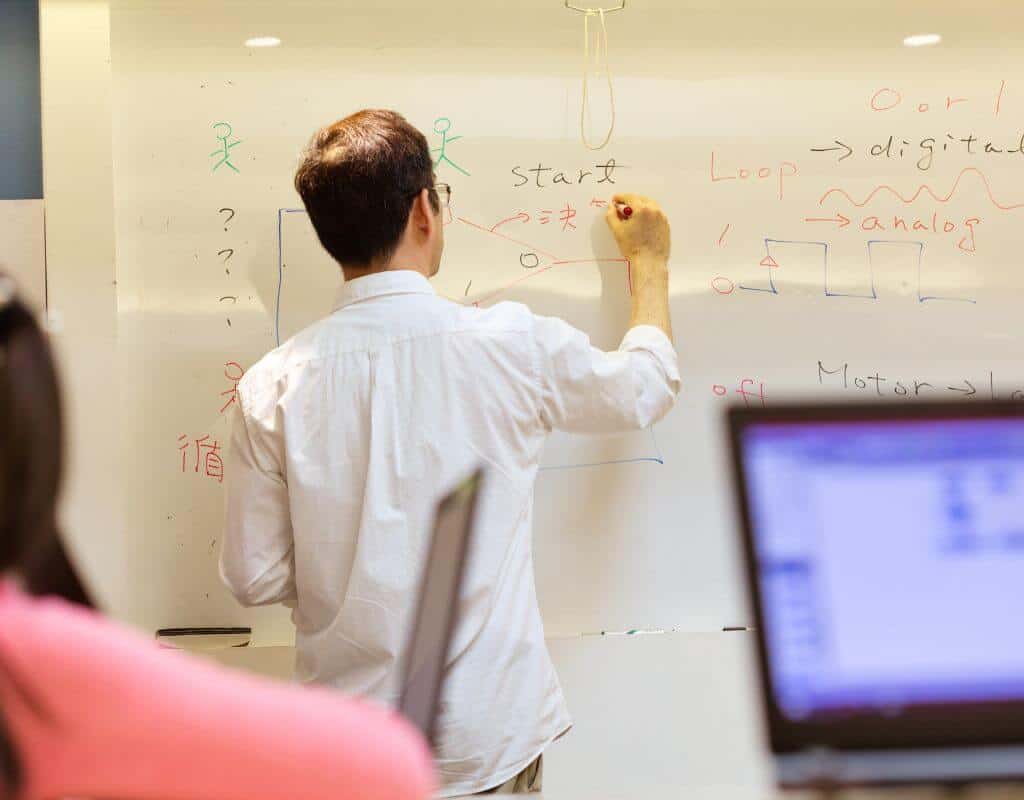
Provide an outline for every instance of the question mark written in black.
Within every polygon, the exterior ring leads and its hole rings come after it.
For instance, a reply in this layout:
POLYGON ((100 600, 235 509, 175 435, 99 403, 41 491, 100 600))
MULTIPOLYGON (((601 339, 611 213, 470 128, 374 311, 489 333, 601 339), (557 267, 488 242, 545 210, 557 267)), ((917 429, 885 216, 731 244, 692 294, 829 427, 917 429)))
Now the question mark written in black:
POLYGON ((218 209, 218 213, 229 212, 229 216, 224 220, 224 231, 228 230, 228 225, 231 221, 235 215, 235 210, 230 208, 225 207, 218 209))
MULTIPOLYGON (((217 254, 219 256, 226 254, 223 263, 225 266, 233 255, 234 250, 230 248, 219 250, 217 254)), ((226 274, 230 275, 230 271, 226 266, 225 270, 226 274)))

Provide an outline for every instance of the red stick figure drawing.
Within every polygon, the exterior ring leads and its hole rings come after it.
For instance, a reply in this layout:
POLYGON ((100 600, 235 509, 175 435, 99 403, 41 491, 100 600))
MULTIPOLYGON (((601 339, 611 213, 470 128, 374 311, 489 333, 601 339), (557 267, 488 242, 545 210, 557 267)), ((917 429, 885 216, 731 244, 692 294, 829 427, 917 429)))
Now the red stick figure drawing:
POLYGON ((225 363, 224 374, 227 379, 232 382, 232 386, 221 394, 222 397, 227 396, 227 400, 221 408, 219 413, 223 414, 225 410, 238 401, 238 386, 241 379, 244 375, 244 369, 236 362, 230 361, 225 363))

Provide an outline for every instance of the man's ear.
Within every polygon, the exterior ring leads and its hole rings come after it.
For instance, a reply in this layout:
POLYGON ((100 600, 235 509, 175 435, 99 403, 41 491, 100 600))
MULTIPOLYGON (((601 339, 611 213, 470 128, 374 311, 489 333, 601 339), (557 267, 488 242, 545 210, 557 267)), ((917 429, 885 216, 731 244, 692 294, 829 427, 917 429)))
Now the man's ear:
POLYGON ((410 217, 410 221, 416 231, 426 238, 432 235, 437 224, 436 214, 431 203, 428 189, 423 189, 415 199, 410 217))

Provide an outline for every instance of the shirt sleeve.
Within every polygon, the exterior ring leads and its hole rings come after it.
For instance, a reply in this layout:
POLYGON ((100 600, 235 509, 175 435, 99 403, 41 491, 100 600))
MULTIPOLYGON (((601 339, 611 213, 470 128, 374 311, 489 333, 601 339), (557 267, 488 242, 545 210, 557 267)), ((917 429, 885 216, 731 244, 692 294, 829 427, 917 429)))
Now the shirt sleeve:
POLYGON ((635 326, 628 331, 616 351, 606 352, 594 347, 586 335, 560 319, 538 316, 535 323, 534 338, 538 352, 542 418, 547 428, 584 433, 616 432, 645 428, 662 418, 672 408, 681 386, 676 352, 670 340, 659 328, 648 325, 635 326))
POLYGON ((262 426, 251 418, 240 395, 239 406, 235 413, 225 479, 225 524, 220 564, 221 579, 241 604, 248 606, 282 602, 293 607, 295 598, 293 537, 286 481, 275 455, 263 440, 270 437, 256 437, 262 426))

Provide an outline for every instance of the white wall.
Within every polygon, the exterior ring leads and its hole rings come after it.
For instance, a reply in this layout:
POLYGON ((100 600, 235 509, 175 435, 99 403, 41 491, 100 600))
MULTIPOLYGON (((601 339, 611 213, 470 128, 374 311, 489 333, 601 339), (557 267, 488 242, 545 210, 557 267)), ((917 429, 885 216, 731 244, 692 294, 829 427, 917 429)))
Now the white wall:
POLYGON ((0 269, 14 277, 18 284, 20 295, 36 309, 44 307, 46 285, 44 239, 44 202, 40 199, 18 199, 14 200, 0 200, 0 269))
POLYGON ((121 476, 125 463, 118 421, 120 410, 111 149, 111 102, 109 4, 103 0, 42 0, 40 11, 44 185, 50 310, 56 322, 54 338, 62 368, 69 435, 67 474, 62 518, 72 553, 102 604, 122 611, 126 606, 122 600, 130 590, 132 553, 121 523, 121 476))

